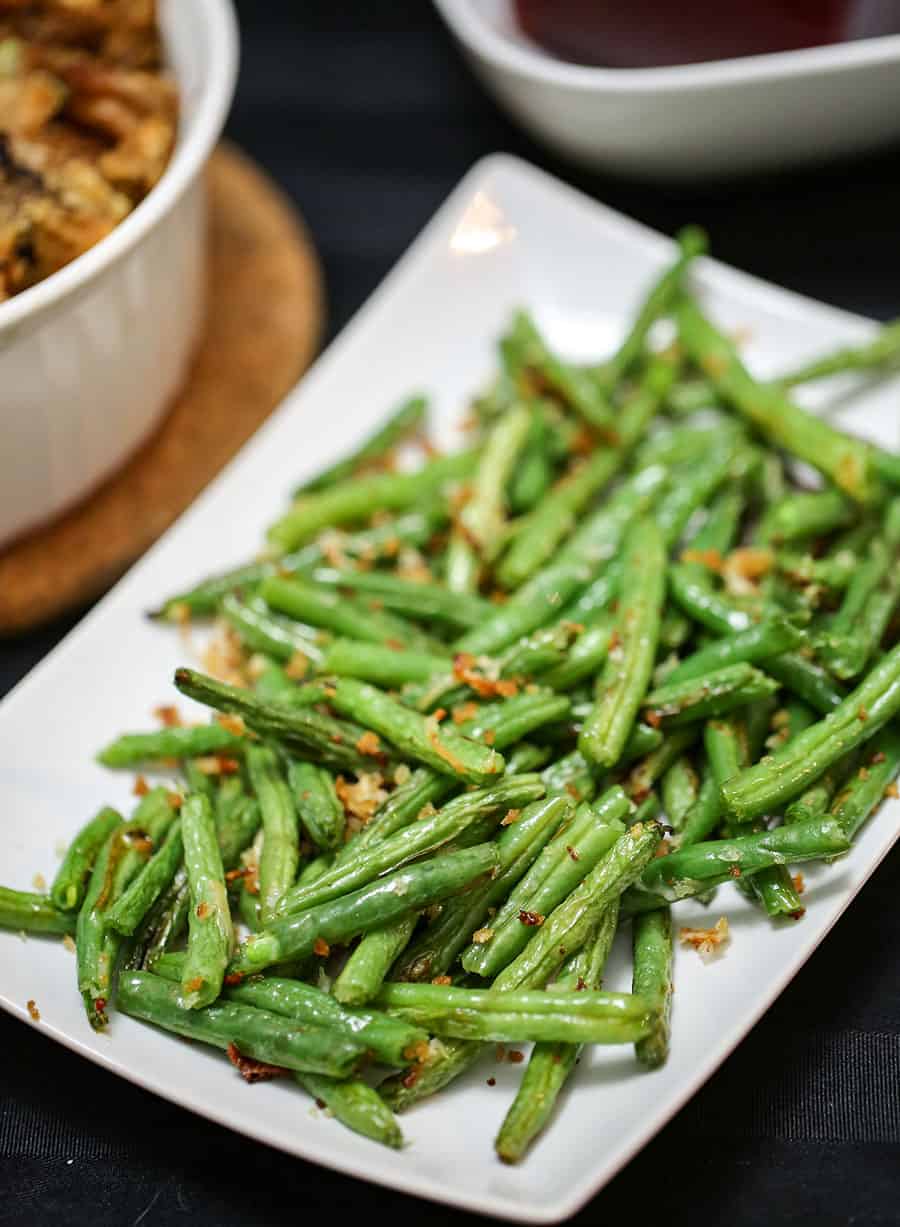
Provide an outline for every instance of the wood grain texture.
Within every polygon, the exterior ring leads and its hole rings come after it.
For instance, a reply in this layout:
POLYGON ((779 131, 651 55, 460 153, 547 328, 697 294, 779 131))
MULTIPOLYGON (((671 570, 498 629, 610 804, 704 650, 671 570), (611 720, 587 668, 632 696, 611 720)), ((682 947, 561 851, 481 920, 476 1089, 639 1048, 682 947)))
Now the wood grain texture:
POLYGON ((0 635, 22 631, 100 595, 161 535, 270 414, 310 364, 322 334, 324 314, 321 270, 309 236, 291 204, 252 162, 233 147, 222 146, 212 158, 208 172, 210 223, 208 313, 205 331, 185 386, 158 430, 115 476, 67 513, 0 552, 0 635))

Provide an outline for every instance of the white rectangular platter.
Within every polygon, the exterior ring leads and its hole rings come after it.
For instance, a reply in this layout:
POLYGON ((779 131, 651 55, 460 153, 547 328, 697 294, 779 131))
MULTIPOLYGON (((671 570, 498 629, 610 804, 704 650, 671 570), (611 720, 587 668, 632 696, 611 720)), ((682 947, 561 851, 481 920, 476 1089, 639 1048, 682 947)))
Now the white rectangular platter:
MULTIPOLYGON (((0 880, 28 889, 36 871, 49 879, 57 867, 58 847, 101 802, 129 805, 132 780, 93 763, 94 752, 121 730, 152 727, 154 706, 171 700, 173 667, 191 659, 176 632, 153 625, 143 613, 198 576, 252 556, 294 484, 352 447, 389 407, 413 388, 433 393, 439 434, 448 442, 467 399, 494 366, 494 342, 516 304, 529 304, 552 343, 575 358, 602 356, 622 335, 627 320, 651 279, 672 257, 672 242, 608 210, 527 165, 502 155, 480 162, 467 176, 368 304, 235 461, 74 632, 0 704, 0 794, 4 797, 3 848, 0 880)), ((678 905, 679 923, 729 916, 733 937, 727 956, 705 966, 693 952, 678 950, 672 1055, 666 1067, 655 1073, 640 1072, 629 1048, 586 1054, 555 1118, 527 1161, 516 1170, 501 1166, 491 1143, 523 1069, 489 1060, 441 1095, 402 1118, 409 1145, 398 1154, 355 1136, 315 1111, 295 1087, 275 1082, 247 1089, 221 1055, 115 1015, 107 1035, 91 1033, 74 982, 74 958, 60 942, 0 933, 0 1004, 28 1024, 104 1066, 206 1117, 304 1158, 411 1193, 522 1222, 554 1222, 573 1214, 660 1128, 721 1063, 810 955, 879 863, 897 836, 900 803, 886 803, 860 836, 850 855, 830 868, 807 873, 807 916, 800 922, 774 926, 723 887, 710 913, 692 903, 678 905), (36 1000, 42 1021, 30 1025, 26 1001, 36 1000)), ((750 366, 765 375, 872 332, 873 324, 783 291, 706 259, 695 278, 714 316, 746 337, 745 351, 750 366)), ((838 408, 836 420, 895 448, 900 434, 899 401, 894 387, 875 388, 838 408)), ((628 988, 628 973, 623 951, 613 956, 608 988, 628 988)))

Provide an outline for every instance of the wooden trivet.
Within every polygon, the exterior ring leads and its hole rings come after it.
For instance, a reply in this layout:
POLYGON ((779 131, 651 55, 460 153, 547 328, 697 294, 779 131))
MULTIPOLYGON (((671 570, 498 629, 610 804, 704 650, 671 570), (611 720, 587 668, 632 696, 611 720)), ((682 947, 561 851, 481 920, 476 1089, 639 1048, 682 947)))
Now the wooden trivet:
POLYGON ((321 335, 324 315, 321 271, 309 237, 291 204, 251 160, 227 145, 216 152, 207 171, 211 220, 208 313, 205 330, 185 387, 154 436, 114 476, 74 509, 0 552, 0 635, 22 631, 101 594, 174 521, 280 402, 312 360, 321 335))

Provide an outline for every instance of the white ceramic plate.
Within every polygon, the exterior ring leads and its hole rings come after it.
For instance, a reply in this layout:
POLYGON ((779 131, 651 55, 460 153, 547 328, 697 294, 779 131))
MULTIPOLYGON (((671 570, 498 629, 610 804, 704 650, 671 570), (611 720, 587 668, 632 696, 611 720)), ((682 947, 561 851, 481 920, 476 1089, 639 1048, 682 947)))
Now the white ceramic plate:
MULTIPOLYGON (((201 573, 251 556, 293 484, 348 449, 396 400, 413 388, 431 388, 446 437, 465 399, 493 367, 492 343, 516 304, 530 303, 552 343, 576 356, 599 355, 615 344, 649 280, 672 256, 671 242, 588 200, 522 162, 494 156, 475 166, 379 291, 240 456, 96 609, 0 706, 0 791, 5 803, 3 881, 28 889, 36 871, 50 878, 57 864, 56 848, 100 803, 130 804, 131 778, 92 765, 94 751, 121 730, 152 726, 151 709, 174 696, 169 677, 188 654, 177 633, 148 623, 142 613, 201 573)), ((271 1082, 249 1091, 222 1057, 116 1015, 107 1035, 92 1034, 75 988, 73 959, 60 942, 0 934, 0 1004, 27 1023, 26 1001, 37 1001, 43 1032, 89 1058, 195 1112, 300 1156, 412 1193, 520 1221, 551 1222, 572 1214, 656 1132, 718 1066, 806 960, 894 842, 900 806, 890 802, 866 827, 849 857, 829 869, 806 873, 808 911, 802 922, 775 928, 724 889, 710 914, 689 903, 678 906, 680 922, 728 914, 734 938, 726 958, 708 967, 693 953, 678 950, 672 1057, 659 1073, 640 1073, 628 1048, 585 1056, 551 1128, 518 1170, 501 1166, 491 1145, 522 1068, 489 1062, 402 1120, 410 1145, 400 1153, 388 1152, 319 1116, 296 1087, 271 1082)), ((871 332, 872 325, 705 260, 696 278, 711 312, 728 327, 749 329, 748 359, 763 374, 871 332)), ((896 446, 898 430, 896 391, 867 392, 845 419, 864 433, 896 446)), ((628 987, 627 964, 622 950, 613 959, 609 987, 628 987)))

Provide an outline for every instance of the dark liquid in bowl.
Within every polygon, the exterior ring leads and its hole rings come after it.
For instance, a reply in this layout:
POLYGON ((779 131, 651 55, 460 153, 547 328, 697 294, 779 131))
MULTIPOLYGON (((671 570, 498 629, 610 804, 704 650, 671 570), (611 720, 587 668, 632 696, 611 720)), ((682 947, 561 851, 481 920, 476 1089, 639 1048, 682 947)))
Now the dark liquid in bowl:
POLYGON ((522 30, 546 49, 562 59, 586 65, 633 68, 673 65, 798 49, 900 32, 900 0, 745 0, 733 5, 714 0, 626 0, 614 3, 601 0, 515 0, 522 30))

